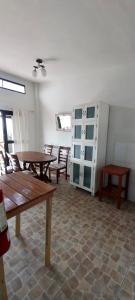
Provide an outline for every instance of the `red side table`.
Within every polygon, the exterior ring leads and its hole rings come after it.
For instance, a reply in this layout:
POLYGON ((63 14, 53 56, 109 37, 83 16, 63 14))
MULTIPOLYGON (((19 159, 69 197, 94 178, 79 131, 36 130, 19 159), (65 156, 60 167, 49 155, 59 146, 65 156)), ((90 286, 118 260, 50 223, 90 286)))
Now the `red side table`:
POLYGON ((113 197, 116 202, 116 206, 119 210, 121 205, 121 200, 122 192, 124 192, 124 199, 127 199, 128 195, 128 191, 129 179, 130 169, 128 168, 115 165, 107 165, 101 169, 100 178, 99 198, 100 202, 101 201, 103 196, 112 197, 113 197), (117 176, 118 178, 118 186, 113 185, 112 182, 112 178, 113 176, 117 176), (125 184, 124 188, 123 186, 123 177, 126 177, 125 184), (107 183, 107 184, 104 183, 108 182, 107 183), (105 178, 108 177, 107 179, 105 178))

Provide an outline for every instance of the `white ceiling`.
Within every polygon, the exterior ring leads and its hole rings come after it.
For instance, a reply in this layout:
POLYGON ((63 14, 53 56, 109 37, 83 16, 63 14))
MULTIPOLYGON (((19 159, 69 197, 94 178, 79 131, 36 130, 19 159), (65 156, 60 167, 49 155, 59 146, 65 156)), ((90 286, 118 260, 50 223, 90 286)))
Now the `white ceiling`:
POLYGON ((54 58, 47 62, 47 77, 51 79, 56 77, 80 74, 87 71, 91 68, 103 68, 135 62, 135 0, 0 0, 0 69, 28 79, 33 80, 31 73, 34 61, 37 57, 46 58, 54 58))

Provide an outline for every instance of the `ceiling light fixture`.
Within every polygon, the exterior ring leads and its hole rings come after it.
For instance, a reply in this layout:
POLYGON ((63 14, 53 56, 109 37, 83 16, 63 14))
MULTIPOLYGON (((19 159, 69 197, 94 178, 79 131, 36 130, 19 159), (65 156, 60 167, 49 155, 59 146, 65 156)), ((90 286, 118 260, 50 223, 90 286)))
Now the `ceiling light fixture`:
POLYGON ((46 76, 46 71, 43 59, 38 58, 37 60, 36 58, 36 65, 33 66, 33 68, 32 73, 33 77, 37 77, 38 72, 36 72, 40 69, 42 76, 46 76))

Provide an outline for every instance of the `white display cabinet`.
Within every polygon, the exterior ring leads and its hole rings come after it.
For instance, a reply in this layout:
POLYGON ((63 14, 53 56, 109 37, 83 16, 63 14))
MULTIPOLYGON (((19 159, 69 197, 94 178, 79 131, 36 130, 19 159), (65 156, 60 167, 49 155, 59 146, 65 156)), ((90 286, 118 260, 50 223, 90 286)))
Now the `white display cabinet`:
POLYGON ((101 102, 94 104, 87 104, 80 106, 74 108, 72 115, 72 141, 71 154, 70 177, 70 182, 74 185, 89 191, 93 194, 94 196, 98 188, 98 171, 105 163, 106 150, 107 136, 108 125, 109 107, 107 104, 101 102))

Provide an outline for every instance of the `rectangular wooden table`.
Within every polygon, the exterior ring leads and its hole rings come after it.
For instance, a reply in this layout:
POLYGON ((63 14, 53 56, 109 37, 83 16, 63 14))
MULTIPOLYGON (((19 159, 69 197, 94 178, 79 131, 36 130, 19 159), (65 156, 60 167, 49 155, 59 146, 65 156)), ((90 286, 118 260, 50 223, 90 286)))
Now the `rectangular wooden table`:
MULTIPOLYGON (((46 201, 46 233, 45 256, 45 265, 48 266, 50 265, 51 238, 51 220, 52 202, 52 198, 55 188, 48 184, 44 183, 39 180, 34 178, 30 175, 27 175, 22 172, 18 172, 7 175, 0 176, 0 187, 3 191, 4 195, 4 202, 6 211, 7 219, 14 217, 16 217, 16 227, 15 232, 18 237, 20 233, 20 214, 26 210, 43 201, 46 201)), ((3 260, 4 259, 0 258, 0 290, 3 296, 3 299, 7 299, 5 280, 4 273, 3 260)))

